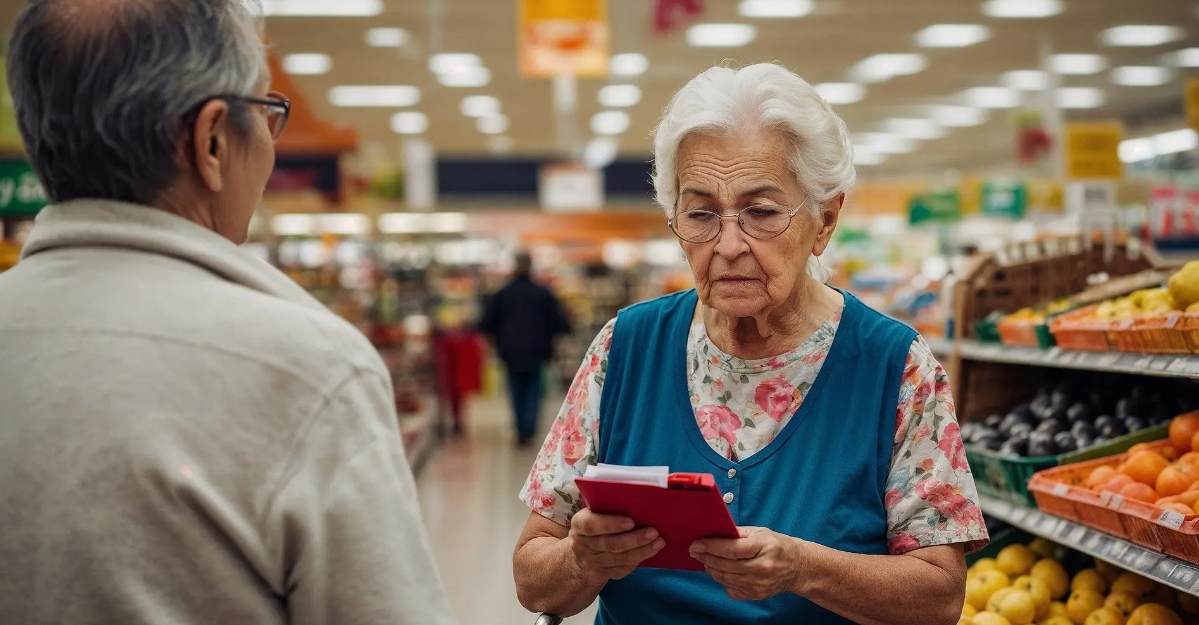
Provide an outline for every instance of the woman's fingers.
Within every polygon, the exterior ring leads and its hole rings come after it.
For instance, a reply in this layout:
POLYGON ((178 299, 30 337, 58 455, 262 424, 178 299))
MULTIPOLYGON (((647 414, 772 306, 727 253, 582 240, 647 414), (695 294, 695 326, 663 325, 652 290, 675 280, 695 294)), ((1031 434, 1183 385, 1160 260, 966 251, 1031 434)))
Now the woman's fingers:
POLYGON ((642 548, 652 543, 659 538, 658 532, 652 528, 612 535, 594 536, 581 536, 576 539, 580 544, 595 553, 623 553, 642 548))
POLYGON ((590 509, 584 508, 572 518, 571 529, 579 535, 591 537, 619 534, 630 531, 634 528, 634 521, 626 517, 611 515, 604 515, 593 513, 590 509))
POLYGON ((597 566, 607 568, 618 568, 635 567, 661 550, 665 544, 664 539, 658 538, 650 542, 650 543, 628 551, 620 552, 599 552, 594 555, 593 559, 597 566))

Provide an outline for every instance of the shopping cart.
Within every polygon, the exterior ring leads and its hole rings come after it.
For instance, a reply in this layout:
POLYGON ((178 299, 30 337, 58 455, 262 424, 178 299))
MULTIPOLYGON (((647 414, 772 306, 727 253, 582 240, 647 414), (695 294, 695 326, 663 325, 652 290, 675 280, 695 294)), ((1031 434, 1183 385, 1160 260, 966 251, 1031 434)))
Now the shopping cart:
POLYGON ((555 615, 545 614, 540 614, 534 625, 561 625, 564 619, 555 615))

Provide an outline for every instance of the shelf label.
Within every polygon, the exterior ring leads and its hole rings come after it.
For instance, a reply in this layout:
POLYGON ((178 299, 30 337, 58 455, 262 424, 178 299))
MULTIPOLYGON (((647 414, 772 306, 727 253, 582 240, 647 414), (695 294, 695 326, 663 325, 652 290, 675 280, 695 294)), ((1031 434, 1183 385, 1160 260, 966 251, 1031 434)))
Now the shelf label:
POLYGON ((1059 483, 1054 485, 1052 492, 1055 496, 1064 496, 1068 493, 1069 487, 1064 483, 1059 483))
POLYGON ((1102 491, 1100 494, 1101 501, 1104 506, 1108 506, 1110 503, 1113 496, 1113 493, 1109 491, 1102 491))
POLYGON ((1183 514, 1170 510, 1164 510, 1157 521, 1163 525, 1176 530, 1180 529, 1185 518, 1183 514))
POLYGON ((1086 528, 1076 525, 1070 529, 1068 536, 1068 542, 1076 544, 1080 544, 1087 535, 1088 534, 1086 528))
POLYGON ((1159 358, 1154 358, 1150 366, 1150 369, 1160 371, 1166 370, 1173 361, 1173 357, 1157 357, 1159 358))
POLYGON ((1096 359, 1096 363, 1099 367, 1106 368, 1111 368, 1117 365, 1120 359, 1120 355, 1109 353, 1101 356, 1096 359))
POLYGON ((1123 503, 1124 503, 1125 497, 1119 494, 1114 494, 1111 500, 1110 507, 1117 510, 1121 508, 1123 503))
POLYGON ((1167 371, 1174 373, 1187 373, 1188 363, 1186 358, 1180 357, 1173 360, 1173 361, 1167 369, 1167 371))

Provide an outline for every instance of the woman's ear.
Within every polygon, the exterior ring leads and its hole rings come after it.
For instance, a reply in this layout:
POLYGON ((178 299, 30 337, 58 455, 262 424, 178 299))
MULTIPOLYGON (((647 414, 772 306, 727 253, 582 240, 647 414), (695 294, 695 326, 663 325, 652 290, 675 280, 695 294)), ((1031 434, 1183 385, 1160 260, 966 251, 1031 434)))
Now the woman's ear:
POLYGON ((196 172, 203 183, 214 193, 222 192, 224 185, 224 174, 222 162, 228 159, 229 153, 228 134, 229 104, 222 100, 212 100, 202 108, 191 131, 193 135, 192 148, 192 157, 196 172))
POLYGON ((815 257, 822 255, 827 248, 839 221, 839 216, 845 200, 845 194, 841 193, 826 204, 820 214, 820 227, 812 253, 815 257))

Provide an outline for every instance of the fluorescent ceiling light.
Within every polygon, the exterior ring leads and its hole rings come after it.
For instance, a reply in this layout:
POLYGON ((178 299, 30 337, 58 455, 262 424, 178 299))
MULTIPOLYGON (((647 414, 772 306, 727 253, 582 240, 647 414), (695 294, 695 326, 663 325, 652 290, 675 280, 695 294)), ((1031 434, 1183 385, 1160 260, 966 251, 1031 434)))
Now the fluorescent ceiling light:
POLYGON ((638 53, 621 53, 612 57, 610 66, 610 70, 613 75, 633 77, 642 75, 648 70, 648 60, 645 55, 638 53))
POLYGON ((594 115, 591 120, 591 127, 593 132, 598 135, 618 135, 628 130, 630 123, 630 119, 627 113, 620 111, 603 111, 594 115))
POLYGON ((640 102, 642 94, 640 88, 635 85, 627 84, 620 84, 616 85, 608 85, 601 88, 598 94, 598 101, 603 107, 610 108, 622 108, 634 106, 640 102))
POLYGON ((490 82, 491 76, 490 71, 484 67, 473 67, 450 72, 444 73, 438 75, 438 81, 444 86, 454 88, 477 88, 485 86, 490 82))
POLYGON ((410 37, 408 32, 400 28, 372 28, 367 31, 366 38, 367 44, 373 47, 394 48, 403 47, 408 42, 410 37))
POLYGON ((297 75, 320 75, 328 73, 331 68, 331 60, 329 56, 324 54, 292 54, 284 57, 283 62, 283 68, 288 74, 297 75))
POLYGON ((1104 91, 1096 88, 1080 87, 1065 87, 1057 90, 1058 106, 1064 109, 1086 109, 1097 108, 1103 105, 1105 101, 1104 91))
POLYGON ((861 85, 854 83, 823 83, 815 86, 815 88, 822 98, 831 104, 848 104, 855 103, 863 99, 865 94, 865 88, 861 85))
POLYGON ((1106 58, 1097 54, 1055 54, 1049 60, 1054 73, 1065 75, 1092 75, 1103 71, 1107 66, 1106 58))
POLYGON ((976 107, 947 105, 933 107, 931 118, 940 125, 948 127, 968 127, 977 126, 985 123, 988 115, 986 109, 976 107))
POLYGON ((513 147, 513 140, 507 135, 493 135, 488 138, 488 148, 490 152, 501 154, 510 152, 513 147))
POLYGON ((916 37, 917 42, 921 47, 951 48, 972 46, 987 40, 990 36, 990 31, 986 26, 971 24, 938 24, 927 27, 919 32, 916 37))
POLYGON ((607 136, 592 138, 585 147, 583 153, 583 159, 587 166, 593 169, 601 169, 609 165, 614 162, 618 153, 618 143, 615 138, 607 136))
POLYGON ((1060 14, 1064 9, 1063 3, 1059 0, 989 0, 983 3, 982 11, 985 15, 995 18, 1046 18, 1060 14))
POLYGON ((414 106, 420 102, 420 91, 417 87, 408 85, 397 86, 338 86, 330 90, 330 102, 336 106, 349 107, 403 107, 414 106))
POLYGON ((1118 154, 1121 161, 1125 163, 1132 163, 1150 159, 1158 156, 1151 136, 1146 138, 1132 139, 1121 141, 1118 147, 1118 154))
POLYGON ((756 39, 756 30, 752 25, 732 23, 706 23, 691 26, 686 33, 686 39, 689 45, 696 47, 738 47, 746 45, 756 39))
POLYGON ((379 216, 377 223, 377 228, 379 232, 387 234, 409 234, 433 232, 438 233, 461 233, 467 230, 468 220, 466 215, 462 213, 387 213, 379 216))
POLYGON ((916 142, 890 133, 869 132, 857 134, 855 138, 866 151, 882 154, 900 154, 912 152, 916 147, 916 142))
POLYGON ((1192 129, 1187 128, 1158 134, 1152 137, 1155 152, 1160 155, 1191 151, 1199 147, 1199 135, 1192 129))
POLYGON ((316 215, 316 222, 317 230, 324 234, 331 234, 347 236, 359 236, 367 234, 370 229, 370 220, 365 214, 357 213, 328 213, 316 215))
POLYGON ((1177 67, 1190 68, 1199 67, 1199 48, 1187 48, 1174 53, 1173 58, 1173 62, 1177 67))
POLYGON ((510 126, 510 120, 506 115, 501 114, 478 118, 476 122, 476 128, 480 133, 490 135, 498 135, 507 132, 510 126))
POLYGON ((1044 71, 1040 70, 1015 70, 1004 73, 1000 81, 1008 88, 1023 91, 1038 91, 1046 89, 1048 85, 1048 77, 1044 71))
POLYGON ((275 216, 271 219, 270 228, 272 232, 279 236, 305 236, 315 234, 316 228, 314 215, 308 214, 280 214, 275 216))
POLYGON ((927 119, 909 118, 887 119, 883 125, 886 132, 908 139, 921 140, 933 140, 945 136, 946 131, 935 122, 927 119))
POLYGON ((898 76, 912 75, 921 71, 926 67, 926 62, 922 54, 904 53, 902 54, 880 54, 869 57, 860 62, 851 69, 852 74, 858 82, 869 83, 879 83, 898 76))
POLYGON ((1186 36, 1186 31, 1178 26, 1155 25, 1123 25, 1107 29, 1101 33, 1101 39, 1107 46, 1126 47, 1148 47, 1161 45, 1181 39, 1186 36))
POLYGON ((471 53, 438 53, 429 57, 429 69, 434 73, 439 75, 459 72, 483 66, 479 56, 471 53))
POLYGON ((391 128, 396 134, 405 135, 417 135, 422 134, 427 130, 429 123, 427 118, 423 113, 412 111, 402 111, 393 116, 391 122, 391 128))
POLYGON ((1168 68, 1153 66, 1124 66, 1115 68, 1111 73, 1112 81, 1116 84, 1127 86, 1159 86, 1170 82, 1172 78, 1172 72, 1168 68))
POLYGON ((265 0, 263 7, 265 16, 296 16, 345 17, 371 17, 380 15, 383 10, 382 0, 265 0))
POLYGON ((873 166, 882 164, 887 159, 886 155, 873 151, 864 146, 855 146, 854 155, 854 164, 861 166, 873 166))
POLYGON ((738 6, 738 12, 741 17, 750 18, 797 18, 806 16, 812 13, 814 9, 814 4, 812 0, 741 0, 738 6))
POLYGON ((461 102, 460 107, 461 113, 466 116, 476 118, 497 115, 501 112, 501 104, 499 100, 493 96, 483 95, 473 95, 465 97, 461 102))
POLYGON ((963 92, 963 99, 968 105, 983 108, 995 109, 1014 108, 1019 105, 1019 94, 1015 91, 1006 87, 986 86, 972 88, 963 92))

